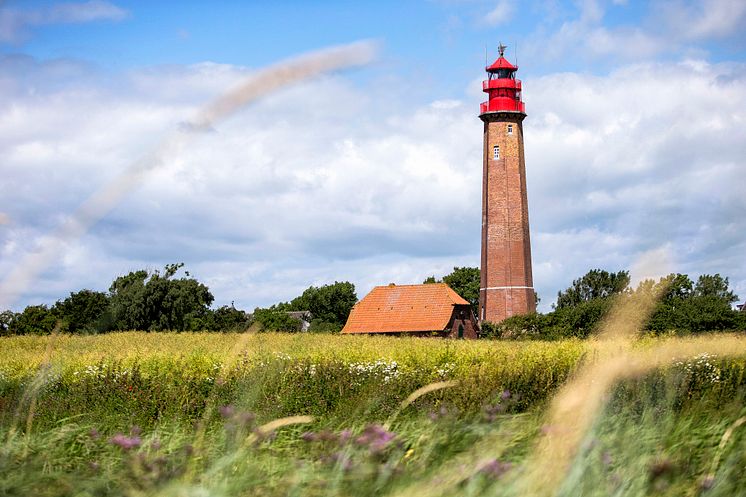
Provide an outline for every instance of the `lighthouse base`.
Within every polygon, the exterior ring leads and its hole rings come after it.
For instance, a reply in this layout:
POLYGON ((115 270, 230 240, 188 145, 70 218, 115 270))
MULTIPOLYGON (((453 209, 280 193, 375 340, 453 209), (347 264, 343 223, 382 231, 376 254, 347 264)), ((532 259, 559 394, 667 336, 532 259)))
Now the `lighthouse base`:
POLYGON ((498 322, 515 315, 525 315, 536 311, 536 304, 535 293, 533 287, 519 286, 514 286, 510 287, 491 287, 480 289, 480 321, 498 322))

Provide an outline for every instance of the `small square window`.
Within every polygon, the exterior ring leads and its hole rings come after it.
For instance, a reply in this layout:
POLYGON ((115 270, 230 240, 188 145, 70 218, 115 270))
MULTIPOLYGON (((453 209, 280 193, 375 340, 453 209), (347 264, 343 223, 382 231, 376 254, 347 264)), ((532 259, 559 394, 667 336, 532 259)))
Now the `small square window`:
POLYGON ((496 160, 500 158, 500 152, 499 147, 498 145, 494 145, 493 150, 493 160, 496 160))
POLYGON ((507 133, 508 135, 512 135, 513 133, 513 126, 512 124, 508 124, 507 127, 507 133))

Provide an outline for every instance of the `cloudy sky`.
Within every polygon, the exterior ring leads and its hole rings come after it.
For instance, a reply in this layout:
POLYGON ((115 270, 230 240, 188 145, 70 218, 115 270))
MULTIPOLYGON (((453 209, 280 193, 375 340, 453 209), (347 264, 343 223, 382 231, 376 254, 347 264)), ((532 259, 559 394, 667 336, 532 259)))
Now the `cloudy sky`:
POLYGON ((546 311, 562 288, 591 268, 625 269, 649 251, 666 254, 665 271, 726 274, 743 300, 746 296, 746 3, 741 0, 659 1, 510 1, 242 2, 0 1, 0 281, 32 253, 92 194, 148 153, 208 102, 267 65, 304 52, 363 39, 377 42, 378 59, 363 68, 337 72, 288 86, 251 105, 169 154, 162 164, 87 233, 61 247, 50 264, 10 306, 16 310, 32 303, 49 303, 83 287, 105 291, 113 278, 139 268, 155 269, 179 261, 214 293, 217 303, 248 309, 290 299, 307 287, 345 279, 355 283, 360 297, 376 284, 421 282, 426 276, 447 274, 454 266, 479 265, 482 122, 477 118, 486 52, 494 60, 498 42, 507 43, 509 59, 518 59, 527 110, 525 141, 535 285, 546 311))

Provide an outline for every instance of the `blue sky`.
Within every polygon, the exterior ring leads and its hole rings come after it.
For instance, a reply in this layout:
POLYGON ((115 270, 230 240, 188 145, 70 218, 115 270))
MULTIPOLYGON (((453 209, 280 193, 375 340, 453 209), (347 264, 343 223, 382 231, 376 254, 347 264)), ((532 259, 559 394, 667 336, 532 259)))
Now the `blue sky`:
POLYGON ((59 257, 11 307, 50 302, 82 287, 104 290, 117 274, 180 260, 215 292, 217 305, 232 302, 247 309, 292 298, 310 284, 353 280, 361 296, 375 284, 419 282, 430 274, 443 275, 454 266, 479 264, 481 125, 477 115, 486 46, 493 59, 499 40, 509 45, 508 58, 518 58, 528 113, 525 132, 535 283, 546 311, 559 290, 590 268, 627 269, 653 253, 657 272, 720 273, 728 275, 739 296, 746 299, 746 200, 746 4, 740 1, 712 0, 655 2, 614 1, 248 2, 141 2, 88 0, 0 3, 0 171, 5 179, 0 186, 0 281, 95 190, 141 156, 203 104, 263 67, 303 52, 365 39, 379 43, 378 58, 370 65, 299 83, 257 102, 174 156, 89 232, 59 253, 59 257))

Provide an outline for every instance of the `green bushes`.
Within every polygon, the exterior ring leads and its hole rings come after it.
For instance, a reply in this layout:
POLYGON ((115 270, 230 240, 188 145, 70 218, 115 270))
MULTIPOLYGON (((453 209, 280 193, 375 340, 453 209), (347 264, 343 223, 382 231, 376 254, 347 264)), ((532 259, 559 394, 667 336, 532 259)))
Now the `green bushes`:
POLYGON ((481 327, 482 331, 481 336, 488 338, 555 340, 570 338, 587 338, 597 327, 612 305, 612 298, 603 298, 583 302, 571 307, 565 307, 546 314, 534 313, 527 315, 513 316, 499 323, 482 323, 481 327))
POLYGON ((558 294, 558 303, 554 311, 544 314, 536 313, 523 316, 514 316, 499 323, 482 322, 482 336, 487 338, 555 340, 565 338, 586 338, 594 333, 617 299, 629 298, 637 292, 654 292, 661 296, 645 326, 644 330, 652 334, 681 334, 746 330, 746 314, 732 309, 731 304, 738 298, 728 288, 728 279, 717 275, 701 275, 695 283, 686 275, 672 274, 656 282, 649 280, 641 282, 637 289, 624 288, 629 279, 628 272, 609 273, 599 270, 592 270, 585 276, 573 282, 573 286, 558 294))

